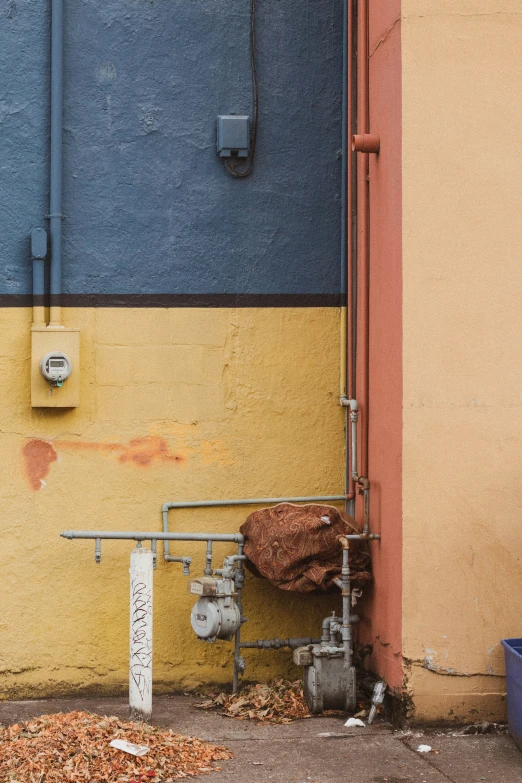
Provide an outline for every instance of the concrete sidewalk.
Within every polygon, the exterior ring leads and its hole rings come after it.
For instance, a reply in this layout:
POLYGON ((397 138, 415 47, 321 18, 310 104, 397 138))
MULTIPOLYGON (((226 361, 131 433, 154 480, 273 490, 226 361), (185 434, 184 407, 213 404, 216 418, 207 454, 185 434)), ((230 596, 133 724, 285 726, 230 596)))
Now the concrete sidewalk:
MULTIPOLYGON (((253 722, 230 719, 213 712, 202 711, 193 706, 198 696, 160 696, 154 699, 154 723, 159 726, 171 728, 178 733, 195 736, 228 746, 235 755, 231 761, 221 763, 223 771, 200 778, 209 783, 221 783, 232 780, 245 783, 522 783, 522 755, 507 734, 470 736, 460 734, 458 729, 423 732, 416 730, 409 732, 395 731, 387 725, 377 723, 374 727, 356 730, 344 728, 344 718, 335 716, 316 717, 281 726, 277 725, 258 726, 253 722), (421 743, 430 745, 436 753, 418 753, 416 749, 421 743)), ((71 700, 49 700, 0 703, 0 722, 5 724, 22 721, 42 714, 75 710, 82 710, 127 718, 128 710, 125 699, 84 699, 71 700)))

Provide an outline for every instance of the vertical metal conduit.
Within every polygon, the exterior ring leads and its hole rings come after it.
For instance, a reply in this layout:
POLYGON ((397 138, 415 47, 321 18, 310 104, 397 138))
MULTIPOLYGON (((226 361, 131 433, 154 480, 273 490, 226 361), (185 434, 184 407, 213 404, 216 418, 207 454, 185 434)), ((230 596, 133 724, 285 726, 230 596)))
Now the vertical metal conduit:
MULTIPOLYGON (((348 65, 349 60, 348 49, 348 7, 351 0, 343 0, 343 27, 342 31, 343 43, 342 70, 342 130, 341 163, 342 174, 341 179, 341 232, 340 265, 341 314, 340 327, 340 399, 347 397, 347 354, 348 350, 347 327, 348 314, 347 257, 349 244, 347 240, 348 220, 347 202, 348 196, 348 159, 350 147, 348 140, 348 65)), ((346 486, 346 494, 350 490, 346 486)))
POLYGON ((50 228, 50 326, 62 326, 61 307, 62 279, 62 219, 63 139, 63 54, 64 32, 64 0, 51 0, 51 111, 50 150, 50 210, 49 214, 50 228))
MULTIPOLYGON (((357 398, 359 402, 361 425, 360 450, 360 474, 368 477, 369 386, 369 159, 367 155, 359 156, 357 167, 357 293, 358 306, 357 357, 356 367, 357 377, 357 398)), ((368 35, 368 0, 358 0, 357 31, 357 122, 359 134, 367 134, 369 130, 369 88, 368 35)))
POLYGON ((31 250, 33 281, 33 327, 45 327, 45 259, 47 252, 47 234, 45 230, 41 228, 37 228, 32 230, 31 239, 31 250))
MULTIPOLYGON (((346 23, 344 32, 346 43, 345 85, 347 94, 345 123, 346 127, 344 135, 346 153, 346 179, 347 195, 345 208, 347 229, 346 267, 347 285, 347 320, 346 329, 347 335, 346 356, 347 368, 346 391, 348 399, 355 400, 354 367, 354 340, 353 317, 355 304, 354 273, 353 219, 354 215, 353 180, 354 167, 353 162, 354 158, 349 141, 353 130, 353 111, 354 101, 353 84, 354 78, 353 69, 353 29, 354 23, 353 0, 346 0, 346 23)), ((346 510, 350 515, 354 517, 355 505, 355 491, 353 479, 353 462, 350 470, 350 451, 354 446, 354 431, 351 422, 348 408, 346 408, 346 490, 348 500, 346 510)))

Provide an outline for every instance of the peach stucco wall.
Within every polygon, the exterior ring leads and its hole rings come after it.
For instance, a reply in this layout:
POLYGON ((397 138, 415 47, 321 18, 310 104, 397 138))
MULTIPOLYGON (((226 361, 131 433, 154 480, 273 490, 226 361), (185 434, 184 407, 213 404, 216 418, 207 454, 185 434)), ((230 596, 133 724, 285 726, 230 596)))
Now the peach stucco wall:
POLYGON ((522 636, 520 601, 522 590, 522 442, 521 197, 522 105, 519 99, 522 80, 522 13, 516 0, 402 0, 402 41, 403 137, 402 141, 404 390, 403 407, 403 651, 408 686, 418 717, 459 719, 501 717, 505 714, 505 685, 501 637, 522 636))

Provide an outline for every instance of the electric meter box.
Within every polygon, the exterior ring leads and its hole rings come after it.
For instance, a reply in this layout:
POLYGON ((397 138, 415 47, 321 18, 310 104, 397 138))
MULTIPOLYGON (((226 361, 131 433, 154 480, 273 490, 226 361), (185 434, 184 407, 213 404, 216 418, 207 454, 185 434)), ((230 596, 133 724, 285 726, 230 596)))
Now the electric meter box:
POLYGON ((217 150, 220 157, 229 158, 247 158, 249 153, 250 143, 250 117, 241 115, 218 115, 217 122, 217 150))
POLYGON ((31 334, 31 407, 71 408, 80 406, 80 330, 62 327, 42 327, 32 327, 31 334))

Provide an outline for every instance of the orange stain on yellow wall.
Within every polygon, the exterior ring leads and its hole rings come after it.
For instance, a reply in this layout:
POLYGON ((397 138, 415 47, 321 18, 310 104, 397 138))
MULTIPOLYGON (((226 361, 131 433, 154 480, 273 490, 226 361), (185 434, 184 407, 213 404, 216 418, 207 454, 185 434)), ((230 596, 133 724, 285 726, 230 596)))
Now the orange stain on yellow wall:
POLYGON ((105 455, 116 455, 120 464, 132 464, 138 467, 147 467, 155 463, 173 463, 180 464, 185 460, 182 455, 172 452, 165 440, 158 436, 151 435, 132 439, 127 443, 105 442, 57 441, 51 442, 39 439, 32 439, 26 442, 22 448, 22 455, 24 462, 25 472, 30 485, 35 491, 40 490, 44 484, 43 480, 49 472, 51 463, 57 461, 57 450, 77 452, 84 451, 96 452, 105 455))

